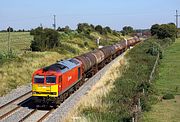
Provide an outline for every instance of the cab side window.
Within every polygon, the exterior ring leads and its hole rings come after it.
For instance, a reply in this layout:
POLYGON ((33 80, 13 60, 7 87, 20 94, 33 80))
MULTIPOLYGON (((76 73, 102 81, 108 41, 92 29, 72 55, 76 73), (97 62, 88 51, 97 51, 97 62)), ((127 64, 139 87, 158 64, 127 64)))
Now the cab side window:
POLYGON ((81 77, 81 68, 79 66, 78 71, 78 79, 82 78, 81 77))

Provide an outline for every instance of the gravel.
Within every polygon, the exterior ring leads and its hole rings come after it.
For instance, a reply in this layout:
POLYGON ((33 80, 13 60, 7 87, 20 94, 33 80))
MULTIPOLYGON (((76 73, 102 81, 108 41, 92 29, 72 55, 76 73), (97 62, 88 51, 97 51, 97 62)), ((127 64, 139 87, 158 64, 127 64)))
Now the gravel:
POLYGON ((119 57, 118 57, 110 63, 107 65, 102 69, 95 75, 91 78, 82 86, 73 94, 60 105, 60 107, 58 107, 52 114, 51 113, 49 117, 44 120, 44 121, 49 122, 56 122, 63 121, 68 113, 76 104, 80 99, 83 96, 90 90, 92 86, 96 84, 96 82, 100 80, 100 79, 106 72, 111 66, 114 62, 118 61, 122 56, 121 54, 119 57))
POLYGON ((0 97, 0 106, 1 106, 17 98, 30 91, 31 91, 31 84, 27 84, 29 85, 24 86, 26 85, 22 86, 18 87, 18 88, 11 91, 11 92, 4 96, 0 97))
POLYGON ((23 107, 23 108, 18 109, 17 111, 13 113, 9 116, 0 121, 3 122, 17 122, 21 120, 24 116, 27 116, 25 115, 31 112, 31 109, 23 107))

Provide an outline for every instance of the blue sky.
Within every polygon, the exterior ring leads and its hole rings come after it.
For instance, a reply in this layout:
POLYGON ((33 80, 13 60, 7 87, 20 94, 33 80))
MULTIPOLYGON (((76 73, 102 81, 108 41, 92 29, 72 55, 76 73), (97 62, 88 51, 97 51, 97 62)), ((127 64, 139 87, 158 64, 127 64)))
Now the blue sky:
POLYGON ((175 22, 175 12, 176 8, 180 12, 180 0, 1 0, 0 9, 0 30, 5 29, 10 26, 16 29, 24 29, 22 28, 29 29, 34 28, 40 25, 41 22, 44 27, 52 27, 53 19, 53 14, 57 15, 57 26, 63 26, 68 25, 74 29, 78 23, 86 22, 97 25, 98 24, 105 26, 109 26, 114 29, 121 30, 123 26, 128 25, 132 26, 136 29, 145 28, 150 28, 152 24, 159 23, 159 24, 164 23, 175 22))

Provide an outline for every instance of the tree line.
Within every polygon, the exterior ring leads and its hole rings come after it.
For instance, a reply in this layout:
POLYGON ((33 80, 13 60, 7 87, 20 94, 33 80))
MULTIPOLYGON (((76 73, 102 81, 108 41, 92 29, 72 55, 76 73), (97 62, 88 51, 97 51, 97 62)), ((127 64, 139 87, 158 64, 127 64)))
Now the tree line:
MULTIPOLYGON (((79 23, 76 30, 71 30, 69 26, 61 27, 63 28, 59 27, 58 26, 57 30, 52 29, 48 28, 39 27, 30 31, 30 34, 34 37, 30 47, 31 47, 32 51, 43 51, 55 48, 60 46, 60 43, 59 32, 61 32, 69 34, 72 32, 75 32, 79 34, 80 35, 90 38, 92 41, 91 37, 92 38, 90 34, 93 32, 96 32, 104 36, 107 36, 105 35, 109 34, 117 36, 121 36, 121 33, 115 30, 112 30, 109 26, 103 27, 100 25, 96 25, 96 26, 92 24, 84 23, 79 23)), ((123 31, 127 34, 131 33, 133 28, 125 27, 123 31)))
POLYGON ((157 37, 159 39, 171 38, 174 42, 177 35, 178 29, 177 29, 175 24, 173 23, 169 23, 167 24, 160 24, 162 25, 156 24, 152 25, 150 31, 151 31, 151 35, 157 37))

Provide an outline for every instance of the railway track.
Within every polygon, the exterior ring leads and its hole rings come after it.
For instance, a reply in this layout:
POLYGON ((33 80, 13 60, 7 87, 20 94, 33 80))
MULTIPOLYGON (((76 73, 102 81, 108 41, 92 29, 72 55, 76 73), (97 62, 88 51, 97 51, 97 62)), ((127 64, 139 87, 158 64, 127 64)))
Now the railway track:
POLYGON ((25 103, 29 100, 28 97, 29 99, 31 95, 31 91, 28 92, 13 100, 5 104, 0 107, 0 120, 4 119, 5 118, 22 107, 20 106, 25 103))
POLYGON ((49 113, 50 114, 56 109, 52 109, 49 111, 36 122, 42 122, 48 115, 49 117, 49 113))
POLYGON ((42 122, 45 118, 46 120, 46 116, 47 117, 56 109, 51 109, 46 111, 38 110, 39 109, 35 109, 33 110, 25 116, 20 120, 18 121, 21 122, 31 121, 38 122, 42 122))
POLYGON ((27 95, 28 95, 32 92, 30 91, 26 93, 15 99, 1 106, 0 109, 1 109, 16 101, 27 95))
POLYGON ((32 111, 20 120, 19 122, 23 122, 24 121, 38 110, 36 109, 35 109, 32 111))
POLYGON ((37 107, 33 107, 33 103, 31 101, 31 91, 28 92, 13 100, 1 106, 0 107, 0 121, 4 122, 9 121, 13 121, 15 120, 21 122, 28 121, 32 121, 41 122, 52 113, 55 109, 39 110, 35 108, 37 107))

